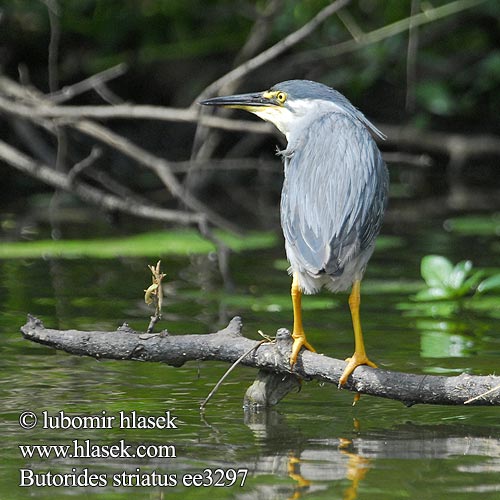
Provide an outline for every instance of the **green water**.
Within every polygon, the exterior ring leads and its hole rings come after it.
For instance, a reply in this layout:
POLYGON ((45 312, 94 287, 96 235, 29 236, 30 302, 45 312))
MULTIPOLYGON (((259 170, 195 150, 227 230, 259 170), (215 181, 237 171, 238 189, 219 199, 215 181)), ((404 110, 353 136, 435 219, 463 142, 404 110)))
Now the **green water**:
MULTIPOLYGON (((2 450, 0 461, 0 498, 91 498, 104 493, 106 498, 124 498, 359 499, 500 499, 500 412, 498 408, 404 406, 396 402, 365 396, 352 408, 352 394, 327 385, 304 383, 300 392, 290 395, 271 411, 247 416, 242 409, 243 394, 254 378, 252 369, 237 367, 211 401, 203 415, 197 408, 228 367, 224 363, 192 362, 178 369, 153 363, 102 361, 72 356, 24 340, 18 331, 28 312, 40 317, 47 327, 112 330, 126 321, 135 329, 144 330, 151 314, 141 300, 150 280, 146 266, 153 258, 119 258, 112 260, 1 260, 0 265, 1 402, 2 450), (22 458, 19 445, 71 444, 74 439, 103 447, 120 443, 150 446, 150 455, 158 454, 161 445, 171 445, 164 458, 22 458), (107 485, 98 487, 19 487, 21 468, 40 474, 80 474, 85 470, 100 476, 107 485), (62 411, 69 416, 88 415, 115 416, 111 429, 43 429, 43 412, 53 416, 62 411), (120 411, 150 416, 176 416, 174 429, 119 429, 120 411), (176 486, 152 487, 123 486, 123 472, 151 477, 153 470, 178 482, 176 486), (23 411, 32 411, 40 418, 37 427, 27 430, 20 428, 19 417, 23 411), (191 486, 197 472, 207 485, 211 478, 226 486, 191 486), (248 469, 244 486, 239 484, 248 469)), ((424 254, 441 253, 455 262, 469 257, 477 267, 500 268, 498 237, 445 232, 441 220, 424 227, 406 228, 378 248, 371 262, 363 286, 362 317, 369 356, 384 368, 417 373, 455 374, 465 371, 474 374, 498 374, 500 357, 500 296, 490 296, 484 305, 479 301, 471 305, 423 306, 409 300, 420 288, 419 261, 424 254)), ((245 335, 257 339, 257 329, 272 335, 279 327, 290 326, 291 312, 288 297, 289 278, 283 270, 282 247, 239 253, 230 260, 236 292, 225 293, 212 256, 166 257, 162 260, 168 276, 167 301, 163 326, 173 333, 207 333, 222 327, 234 314, 243 316, 245 335)), ((305 297, 305 324, 311 341, 318 351, 342 358, 352 353, 352 333, 345 295, 332 296, 326 292, 317 297, 305 297)))

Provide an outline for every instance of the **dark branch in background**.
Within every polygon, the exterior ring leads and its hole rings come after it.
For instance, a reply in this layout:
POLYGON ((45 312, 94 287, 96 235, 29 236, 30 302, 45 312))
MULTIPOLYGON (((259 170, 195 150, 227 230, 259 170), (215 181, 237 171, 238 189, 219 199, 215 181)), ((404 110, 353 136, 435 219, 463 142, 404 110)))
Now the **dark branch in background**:
POLYGON ((275 21, 282 9, 285 0, 269 0, 267 4, 263 7, 256 6, 257 15, 246 41, 239 51, 234 60, 234 65, 237 66, 248 60, 260 51, 264 46, 272 32, 275 21))
POLYGON ((406 68, 406 112, 413 112, 415 109, 415 91, 417 76, 417 62, 419 39, 419 28, 414 25, 414 20, 417 13, 420 9, 420 0, 412 0, 411 5, 411 20, 408 31, 407 61, 406 68))
MULTIPOLYGON (((291 336, 286 329, 279 329, 274 343, 264 343, 241 337, 242 324, 240 318, 234 318, 225 329, 212 334, 171 336, 164 332, 156 334, 139 333, 124 325, 114 332, 93 331, 87 332, 72 330, 62 331, 45 328, 40 320, 29 315, 27 323, 20 329, 26 339, 77 355, 91 356, 97 359, 109 359, 162 362, 177 367, 191 360, 216 360, 232 363, 247 353, 240 363, 260 370, 257 383, 262 389, 247 397, 255 405, 269 406, 277 403, 280 398, 295 387, 297 378, 325 382, 337 386, 346 362, 307 351, 302 352, 292 373, 289 364, 289 355, 291 351, 291 336), (285 379, 287 390, 283 392, 283 384, 276 383, 276 375, 279 381, 285 379)), ((500 376, 473 376, 465 374, 452 377, 410 374, 359 366, 348 381, 344 388, 354 392, 401 401, 406 405, 422 404, 500 406, 500 376)))
POLYGON ((129 199, 124 199, 107 193, 94 187, 70 177, 69 174, 58 172, 53 168, 35 161, 23 153, 4 142, 0 140, 0 159, 21 171, 55 188, 73 193, 83 200, 106 210, 118 211, 153 220, 159 220, 169 222, 177 222, 187 224, 199 223, 203 217, 198 214, 166 209, 152 205, 148 205, 137 203, 129 199))
MULTIPOLYGON (((166 121, 195 123, 199 120, 203 125, 238 132, 250 132, 264 134, 274 134, 274 130, 269 124, 245 120, 235 120, 227 118, 213 117, 200 117, 188 109, 179 109, 156 106, 133 105, 129 104, 112 106, 52 106, 39 102, 35 102, 30 105, 0 97, 0 111, 27 119, 44 118, 57 118, 72 126, 76 122, 85 118, 93 118, 102 120, 111 119, 143 119, 147 118, 166 121)), ((451 155, 460 153, 468 157, 489 154, 500 155, 500 137, 491 134, 475 135, 420 130, 410 126, 377 123, 377 126, 388 136, 384 144, 401 148, 407 147, 413 149, 417 148, 425 151, 451 155)), ((0 77, 0 93, 12 94, 13 86, 22 87, 8 79, 0 77)))
POLYGON ((414 28, 456 14, 460 12, 474 7, 488 0, 457 0, 437 7, 426 8, 424 12, 400 20, 367 33, 360 33, 354 39, 345 41, 334 45, 308 50, 291 55, 286 63, 291 65, 306 64, 310 65, 314 61, 336 57, 340 55, 347 54, 376 43, 406 31, 411 27, 414 28))
MULTIPOLYGON (((58 67, 59 49, 59 44, 61 36, 60 15, 60 8, 57 0, 43 0, 47 7, 50 27, 50 39, 48 49, 48 73, 49 91, 52 93, 57 91, 59 87, 59 71, 58 67)), ((55 171, 61 173, 65 173, 67 169, 68 146, 67 131, 56 124, 55 127, 55 133, 57 144, 56 148, 55 171)), ((49 217, 52 237, 58 240, 61 236, 61 230, 59 221, 57 214, 59 211, 59 203, 61 199, 61 191, 56 188, 51 198, 49 206, 49 217)))
POLYGON ((62 87, 60 90, 51 93, 46 96, 49 99, 54 103, 58 104, 71 99, 78 95, 92 90, 96 91, 98 90, 102 91, 104 84, 109 81, 125 74, 127 70, 127 66, 124 62, 89 77, 72 85, 62 87))
POLYGON ((84 171, 89 169, 93 164, 102 154, 102 150, 98 147, 94 146, 88 156, 74 165, 68 173, 68 179, 71 184, 76 177, 81 175, 84 171))
MULTIPOLYGON (((233 231, 238 232, 237 227, 214 212, 183 189, 175 176, 171 171, 168 161, 153 154, 107 128, 103 126, 81 118, 77 115, 72 118, 70 114, 63 117, 65 121, 57 121, 59 125, 63 124, 76 129, 117 150, 151 170, 157 175, 173 196, 195 212, 194 218, 189 219, 198 221, 204 217, 217 226, 233 231)), ((52 105, 37 92, 32 89, 28 90, 5 78, 0 78, 0 91, 18 99, 21 103, 0 97, 0 109, 12 114, 28 119, 35 117, 40 118, 46 118, 43 113, 37 114, 36 109, 51 109, 52 105)), ((178 222, 185 223, 189 218, 183 217, 178 222)))

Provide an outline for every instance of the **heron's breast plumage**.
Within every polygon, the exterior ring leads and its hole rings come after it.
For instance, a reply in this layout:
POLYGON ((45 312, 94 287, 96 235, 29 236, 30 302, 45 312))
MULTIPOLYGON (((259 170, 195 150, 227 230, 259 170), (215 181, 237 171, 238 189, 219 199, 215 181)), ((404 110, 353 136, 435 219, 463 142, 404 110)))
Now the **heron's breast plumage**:
POLYGON ((355 279, 361 279, 374 247, 375 239, 380 229, 387 198, 388 180, 387 170, 376 145, 364 124, 343 113, 334 112, 323 115, 311 122, 305 122, 290 135, 287 149, 282 152, 285 164, 285 174, 281 203, 281 219, 287 254, 293 272, 298 272, 300 287, 307 293, 314 293, 325 284, 334 291, 349 288, 355 279))

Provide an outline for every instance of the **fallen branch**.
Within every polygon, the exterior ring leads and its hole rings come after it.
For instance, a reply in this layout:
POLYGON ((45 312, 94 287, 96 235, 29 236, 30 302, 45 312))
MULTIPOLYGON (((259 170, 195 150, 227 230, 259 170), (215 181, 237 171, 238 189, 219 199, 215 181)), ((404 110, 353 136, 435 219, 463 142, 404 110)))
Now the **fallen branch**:
MULTIPOLYGON (((260 391, 259 400, 255 399, 255 390, 251 399, 253 404, 272 405, 296 386, 297 378, 337 384, 345 366, 345 362, 307 351, 301 353, 292 373, 289 364, 289 356, 292 344, 290 333, 284 329, 278 330, 275 342, 263 344, 254 349, 260 342, 241 337, 242 322, 239 317, 234 318, 225 329, 212 334, 171 336, 165 332, 155 334, 139 333, 125 325, 112 332, 95 331, 89 332, 73 330, 62 331, 45 328, 42 321, 28 315, 28 322, 20 328, 26 339, 73 354, 89 356, 99 359, 111 359, 161 362, 178 367, 191 360, 215 360, 233 363, 245 354, 240 364, 260 369, 257 383, 274 387, 260 391), (287 389, 276 396, 280 384, 276 384, 277 380, 283 380, 287 389), (262 380, 268 372, 272 384, 262 380)), ((451 377, 410 374, 370 368, 362 366, 356 369, 343 388, 359 393, 401 401, 406 405, 423 404, 458 405, 500 406, 500 390, 494 390, 500 383, 500 376, 473 376, 465 374, 451 377)))

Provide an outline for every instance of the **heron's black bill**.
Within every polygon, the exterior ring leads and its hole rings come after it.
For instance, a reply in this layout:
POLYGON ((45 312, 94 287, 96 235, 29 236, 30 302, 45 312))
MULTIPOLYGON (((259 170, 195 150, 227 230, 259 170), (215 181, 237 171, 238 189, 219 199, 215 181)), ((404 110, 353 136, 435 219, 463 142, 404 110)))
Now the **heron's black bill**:
POLYGON ((255 107, 266 107, 277 104, 273 100, 265 97, 260 93, 247 93, 249 94, 244 94, 211 98, 200 102, 199 104, 211 106, 234 107, 238 108, 255 107))

